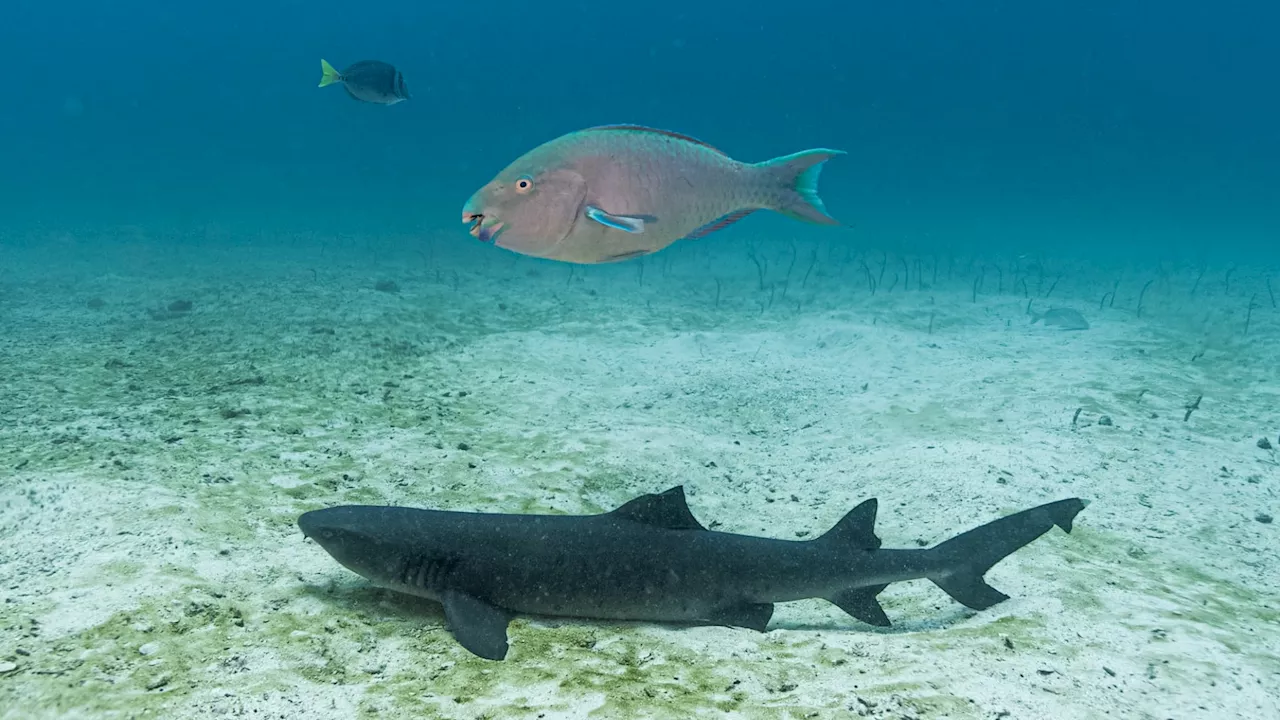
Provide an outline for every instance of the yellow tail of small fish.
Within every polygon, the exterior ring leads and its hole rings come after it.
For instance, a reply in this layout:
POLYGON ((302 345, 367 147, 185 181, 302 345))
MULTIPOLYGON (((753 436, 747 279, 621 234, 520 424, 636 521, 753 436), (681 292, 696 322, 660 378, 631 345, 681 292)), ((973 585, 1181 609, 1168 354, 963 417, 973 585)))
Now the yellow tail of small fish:
POLYGON ((322 77, 318 87, 325 87, 329 85, 342 82, 342 75, 337 71, 325 60, 321 58, 322 77))

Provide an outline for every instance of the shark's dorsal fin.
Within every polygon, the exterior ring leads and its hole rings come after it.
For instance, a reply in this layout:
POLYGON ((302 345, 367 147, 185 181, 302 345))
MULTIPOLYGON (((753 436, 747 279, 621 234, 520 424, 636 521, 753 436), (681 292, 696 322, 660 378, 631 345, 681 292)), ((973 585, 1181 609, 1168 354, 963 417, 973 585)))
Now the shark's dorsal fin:
POLYGON ((829 531, 817 539, 824 542, 836 542, 857 547, 866 550, 880 549, 881 541, 875 534, 874 527, 878 504, 876 499, 870 499, 861 503, 848 513, 829 531))
POLYGON ((692 514, 686 503, 683 486, 675 486, 662 493, 642 495, 622 505, 609 514, 613 516, 623 518, 639 523, 672 530, 706 530, 692 514))

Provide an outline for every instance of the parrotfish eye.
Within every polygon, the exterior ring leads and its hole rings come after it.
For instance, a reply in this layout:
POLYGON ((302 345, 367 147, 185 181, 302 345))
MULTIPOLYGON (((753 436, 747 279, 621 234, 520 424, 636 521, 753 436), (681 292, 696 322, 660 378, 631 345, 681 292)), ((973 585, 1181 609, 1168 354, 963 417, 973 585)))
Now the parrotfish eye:
POLYGON ((516 191, 521 194, 526 194, 533 189, 533 179, 529 176, 525 175, 520 177, 515 183, 516 191))

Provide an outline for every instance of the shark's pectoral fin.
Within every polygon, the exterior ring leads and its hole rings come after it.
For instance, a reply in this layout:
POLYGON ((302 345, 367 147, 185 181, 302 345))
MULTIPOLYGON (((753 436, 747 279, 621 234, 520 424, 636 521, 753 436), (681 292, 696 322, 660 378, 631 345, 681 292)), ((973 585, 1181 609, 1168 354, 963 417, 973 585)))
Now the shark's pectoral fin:
POLYGON ((467 650, 480 657, 492 660, 503 660, 508 650, 507 627, 512 616, 509 612, 468 594, 451 590, 443 593, 442 600, 449 629, 457 641, 467 650))
POLYGON ((876 596, 887 587, 887 583, 873 586, 859 587, 846 590, 830 598, 831 602, 858 620, 875 626, 888 627, 891 623, 887 615, 878 601, 876 596))
POLYGON ((761 632, 765 632, 774 610, 774 605, 766 603, 745 603, 737 605, 727 606, 716 611, 708 618, 708 622, 717 625, 747 628, 761 632))
POLYGON ((609 213, 595 206, 587 206, 585 213, 588 218, 606 227, 634 234, 644 233, 646 216, 628 216, 609 213))

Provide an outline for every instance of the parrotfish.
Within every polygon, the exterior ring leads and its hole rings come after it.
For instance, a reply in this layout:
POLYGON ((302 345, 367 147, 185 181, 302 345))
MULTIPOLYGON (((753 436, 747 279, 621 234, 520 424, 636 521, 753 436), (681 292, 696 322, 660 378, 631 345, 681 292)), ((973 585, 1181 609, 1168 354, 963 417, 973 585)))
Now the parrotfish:
POLYGON ((593 264, 620 261, 656 252, 679 240, 700 238, 724 228, 763 208, 800 220, 827 225, 840 224, 826 210, 817 192, 819 174, 825 161, 844 152, 830 149, 812 149, 757 163, 740 162, 704 142, 679 133, 633 125, 611 125, 572 132, 538 146, 510 164, 468 200, 461 215, 472 236, 521 254, 579 264, 593 264))
POLYGON ((392 65, 379 61, 358 61, 339 73, 325 60, 321 59, 322 77, 318 87, 324 87, 334 84, 341 84, 351 97, 361 101, 384 105, 392 105, 410 98, 402 73, 392 65))

